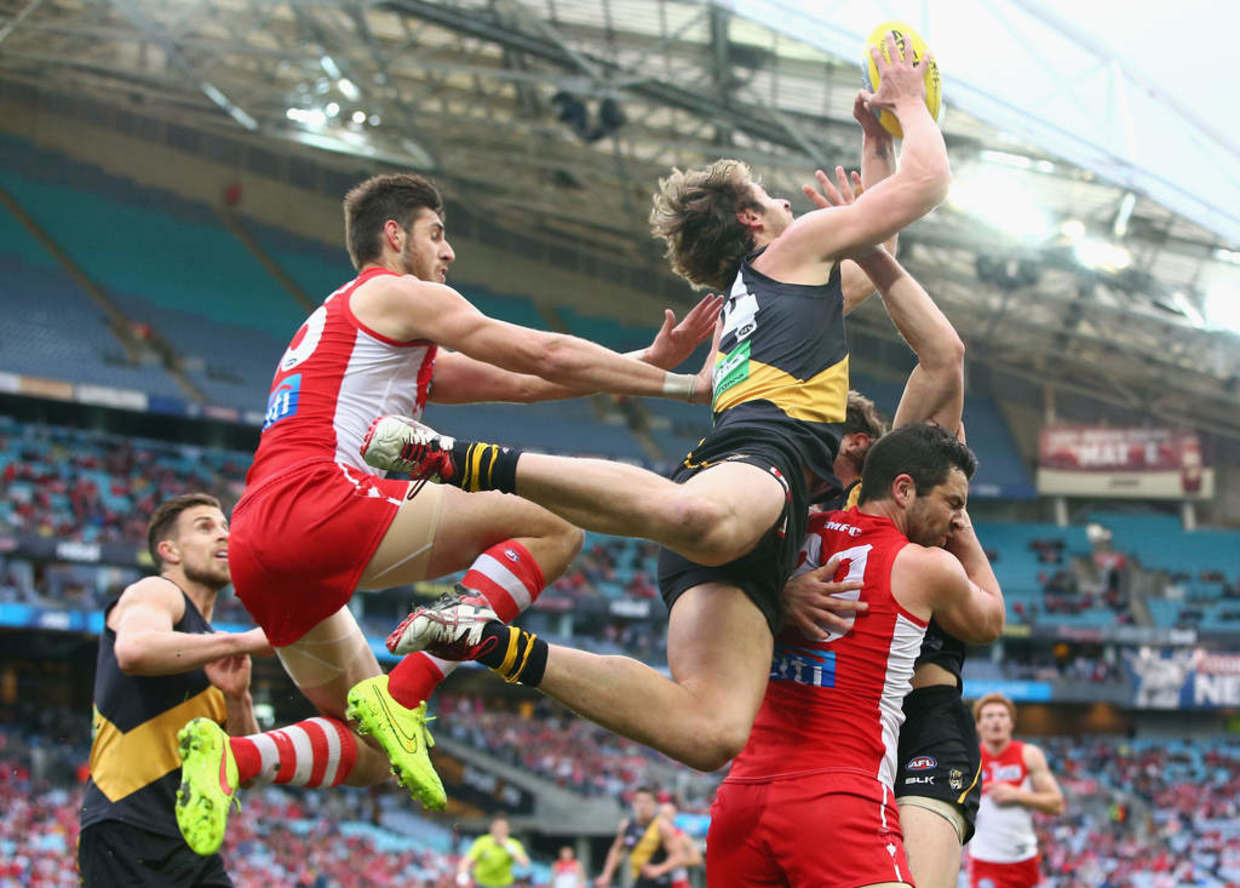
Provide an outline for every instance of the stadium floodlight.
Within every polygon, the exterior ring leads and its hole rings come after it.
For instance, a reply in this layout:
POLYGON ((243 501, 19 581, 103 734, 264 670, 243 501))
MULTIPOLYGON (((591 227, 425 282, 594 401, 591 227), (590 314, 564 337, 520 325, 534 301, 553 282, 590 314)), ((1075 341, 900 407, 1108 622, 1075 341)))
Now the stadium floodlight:
POLYGON ((340 108, 339 104, 333 101, 328 103, 327 104, 324 109, 326 116, 330 118, 334 118, 339 114, 340 108))
POLYGON ((1084 222, 1078 219, 1068 219, 1061 224, 1059 230, 1061 235, 1070 242, 1074 243, 1080 240, 1085 235, 1086 229, 1084 222))
POLYGON ((1111 271, 1118 271, 1127 268, 1131 263, 1132 259, 1131 254, 1126 248, 1109 242, 1094 238, 1086 238, 1075 244, 1074 248, 1078 261, 1084 266, 1091 269, 1111 271))
POLYGON ((367 116, 365 112, 360 110, 353 111, 351 118, 354 123, 360 125, 365 123, 367 119, 367 116))
POLYGON ((1220 261, 1235 265, 1240 265, 1240 251, 1235 251, 1217 247, 1214 251, 1214 257, 1220 261))
POLYGON ((342 78, 342 72, 333 58, 329 55, 325 55, 320 58, 320 64, 325 73, 333 80, 338 80, 342 78))
POLYGON ((1206 320, 1211 327, 1240 335, 1240 287, 1230 284, 1219 283, 1208 290, 1205 297, 1204 314, 1206 320))
POLYGON ((336 81, 336 85, 344 97, 351 101, 357 101, 360 97, 360 91, 353 81, 347 78, 341 78, 336 81))
POLYGON ((949 201, 955 207, 986 222, 1018 239, 1039 242, 1050 236, 1054 228, 1048 214, 1029 196, 1027 187, 1010 181, 1010 177, 996 172, 981 171, 977 176, 955 182, 951 187, 949 201))

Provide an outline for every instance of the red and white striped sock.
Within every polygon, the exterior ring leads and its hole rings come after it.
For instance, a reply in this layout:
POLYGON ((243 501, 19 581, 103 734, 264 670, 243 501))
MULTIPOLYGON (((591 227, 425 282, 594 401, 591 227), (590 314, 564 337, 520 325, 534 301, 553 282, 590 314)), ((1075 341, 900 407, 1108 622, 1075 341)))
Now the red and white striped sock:
MULTIPOLYGON (((537 599, 544 586, 544 577, 540 566, 525 546, 514 540, 507 540, 496 545, 479 555, 461 582, 463 586, 481 595, 502 622, 509 623, 537 599)), ((400 705, 412 708, 428 698, 438 684, 458 666, 457 662, 443 660, 422 652, 406 655, 389 674, 389 692, 400 705)))
POLYGON ((329 717, 315 717, 280 729, 242 737, 230 737, 229 742, 237 764, 240 783, 255 779, 259 782, 311 787, 336 786, 346 779, 356 763, 357 753, 357 739, 344 722, 329 717))

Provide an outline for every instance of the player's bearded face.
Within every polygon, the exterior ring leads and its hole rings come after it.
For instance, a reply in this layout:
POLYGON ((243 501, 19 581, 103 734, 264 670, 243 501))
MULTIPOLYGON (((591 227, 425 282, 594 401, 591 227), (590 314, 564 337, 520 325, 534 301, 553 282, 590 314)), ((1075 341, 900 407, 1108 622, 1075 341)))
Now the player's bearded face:
POLYGON ((405 272, 422 280, 440 283, 445 281, 448 268, 455 257, 454 252, 448 243, 443 222, 439 215, 424 209, 410 227, 401 252, 401 259, 405 272))
POLYGON ((218 590, 228 585, 231 581, 227 557, 228 528, 226 519, 219 510, 207 505, 188 510, 180 516, 182 531, 177 541, 181 559, 181 566, 187 580, 218 590))
POLYGON ((910 541, 928 547, 938 547, 945 544, 957 517, 961 514, 967 500, 968 480, 959 469, 953 468, 945 482, 936 486, 923 495, 918 495, 910 507, 907 522, 907 535, 910 541))

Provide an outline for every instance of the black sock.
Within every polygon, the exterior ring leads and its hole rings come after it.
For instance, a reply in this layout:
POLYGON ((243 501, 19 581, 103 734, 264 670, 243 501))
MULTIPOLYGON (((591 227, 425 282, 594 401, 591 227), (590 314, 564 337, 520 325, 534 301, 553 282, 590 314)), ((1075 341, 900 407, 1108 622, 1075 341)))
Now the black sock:
POLYGON ((498 621, 489 621, 482 630, 482 645, 476 660, 499 674, 509 683, 519 683, 536 688, 544 677, 549 648, 547 643, 531 633, 518 627, 508 626, 498 621))
POLYGON ((515 493, 515 478, 517 461, 522 451, 518 449, 478 442, 471 442, 457 439, 452 449, 452 460, 458 471, 457 476, 449 481, 467 492, 494 490, 505 493, 515 493))

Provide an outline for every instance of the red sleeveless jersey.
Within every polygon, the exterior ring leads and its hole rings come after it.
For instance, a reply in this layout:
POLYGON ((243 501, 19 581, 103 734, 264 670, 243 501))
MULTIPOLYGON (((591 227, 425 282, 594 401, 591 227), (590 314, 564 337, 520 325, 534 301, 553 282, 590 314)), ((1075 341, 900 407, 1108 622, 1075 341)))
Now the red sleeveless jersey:
POLYGON ((349 299, 358 286, 379 276, 396 274, 386 269, 372 267, 330 295, 297 331, 279 362, 272 382, 260 444, 246 479, 248 487, 295 464, 316 460, 335 461, 369 474, 384 474, 364 463, 359 451, 366 431, 377 416, 392 413, 419 418, 428 397, 437 345, 423 339, 400 343, 368 328, 354 316, 349 299))
POLYGON ((927 623, 901 607, 892 594, 890 582, 893 560, 909 540, 887 519, 852 509, 812 515, 797 575, 822 566, 838 553, 843 559, 834 579, 861 579, 864 587, 847 595, 867 602, 870 608, 842 635, 832 633, 826 642, 808 641, 795 629, 785 630, 776 640, 769 685, 746 747, 734 762, 728 779, 756 781, 826 771, 847 772, 891 785, 895 777, 899 727, 903 720, 902 701, 908 689, 927 623))
POLYGON ((1032 811, 1020 805, 997 805, 992 800, 988 790, 997 783, 1007 783, 1029 791, 1032 787, 1024 757, 1025 743, 1012 739, 999 754, 991 754, 985 744, 981 744, 982 798, 977 817, 976 832, 969 846, 969 854, 976 859, 990 862, 1011 863, 1026 860, 1037 855, 1037 841, 1032 811))

